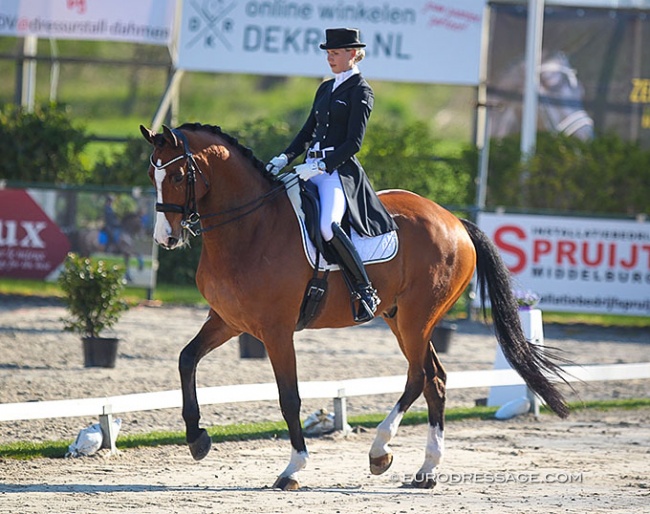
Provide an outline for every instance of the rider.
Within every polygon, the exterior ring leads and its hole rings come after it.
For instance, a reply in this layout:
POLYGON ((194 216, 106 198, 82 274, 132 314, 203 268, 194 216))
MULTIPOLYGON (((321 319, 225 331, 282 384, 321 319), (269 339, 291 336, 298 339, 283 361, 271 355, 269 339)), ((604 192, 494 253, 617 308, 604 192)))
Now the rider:
POLYGON ((105 199, 104 210, 104 227, 107 237, 107 242, 106 247, 107 249, 112 246, 117 249, 120 239, 121 225, 120 220, 115 212, 113 207, 114 199, 113 195, 108 194, 105 199))
POLYGON ((320 230, 347 278, 353 296, 360 301, 355 318, 356 323, 372 320, 380 300, 367 275, 363 263, 347 233, 340 227, 345 216, 352 227, 362 236, 376 236, 398 228, 379 200, 356 156, 361 146, 374 100, 373 90, 361 75, 357 63, 365 57, 364 43, 360 42, 358 30, 349 28, 326 29, 326 42, 319 47, 327 52, 327 61, 336 78, 322 82, 317 91, 311 111, 304 125, 287 149, 267 163, 267 170, 276 174, 303 152, 307 151, 305 163, 294 167, 301 180, 312 182, 318 188, 320 199, 320 230))

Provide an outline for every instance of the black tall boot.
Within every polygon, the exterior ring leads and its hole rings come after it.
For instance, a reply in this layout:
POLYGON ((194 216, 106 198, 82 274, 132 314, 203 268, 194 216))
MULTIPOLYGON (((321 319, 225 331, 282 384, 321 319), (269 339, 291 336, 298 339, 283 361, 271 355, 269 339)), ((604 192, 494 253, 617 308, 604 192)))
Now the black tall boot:
POLYGON ((346 233, 337 223, 332 223, 334 238, 328 243, 336 255, 338 263, 341 267, 353 297, 359 301, 359 307, 357 311, 353 313, 355 322, 360 323, 366 322, 372 320, 375 312, 381 300, 377 295, 375 290, 372 286, 365 270, 362 260, 352 242, 346 233))

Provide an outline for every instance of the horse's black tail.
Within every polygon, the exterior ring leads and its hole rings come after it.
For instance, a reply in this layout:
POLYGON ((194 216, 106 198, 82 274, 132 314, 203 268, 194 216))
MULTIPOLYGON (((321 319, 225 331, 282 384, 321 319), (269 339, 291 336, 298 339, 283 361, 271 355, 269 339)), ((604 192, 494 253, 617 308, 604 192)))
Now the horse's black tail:
POLYGON ((552 374, 562 379, 560 366, 544 353, 544 348, 527 341, 522 329, 518 313, 518 306, 512 290, 510 274, 499 254, 495 244, 474 223, 461 219, 476 249, 477 255, 477 283, 485 311, 484 299, 489 298, 496 337, 508 362, 521 376, 532 390, 543 398, 551 409, 562 418, 568 417, 569 409, 561 393, 547 378, 546 374, 552 374))

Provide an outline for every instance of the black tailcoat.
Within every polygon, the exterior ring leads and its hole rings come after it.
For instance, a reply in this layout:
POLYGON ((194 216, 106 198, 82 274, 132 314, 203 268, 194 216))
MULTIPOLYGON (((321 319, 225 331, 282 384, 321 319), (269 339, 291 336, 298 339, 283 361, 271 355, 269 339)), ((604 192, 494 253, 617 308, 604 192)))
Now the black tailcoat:
POLYGON ((290 162, 320 141, 320 149, 332 147, 323 160, 329 173, 338 170, 348 205, 349 222, 360 235, 375 236, 398 228, 379 200, 355 154, 360 150, 367 124, 373 106, 374 96, 371 87, 360 74, 354 74, 332 91, 334 79, 323 82, 317 90, 311 111, 304 125, 289 146, 284 152, 290 162))

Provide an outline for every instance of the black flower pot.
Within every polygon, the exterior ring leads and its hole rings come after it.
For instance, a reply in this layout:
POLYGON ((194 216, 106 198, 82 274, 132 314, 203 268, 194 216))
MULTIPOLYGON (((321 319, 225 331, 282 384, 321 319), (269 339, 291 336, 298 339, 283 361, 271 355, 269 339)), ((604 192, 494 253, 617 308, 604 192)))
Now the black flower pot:
POLYGON ((436 353, 446 353, 449 349, 452 339, 452 337, 457 328, 457 325, 452 323, 442 322, 434 328, 431 339, 436 353))
POLYGON ((266 349, 262 341, 247 333, 242 333, 239 337, 240 358, 265 358, 267 354, 266 349))
POLYGON ((115 368, 117 353, 119 338, 89 337, 82 338, 84 357, 84 363, 85 367, 94 367, 115 368))

